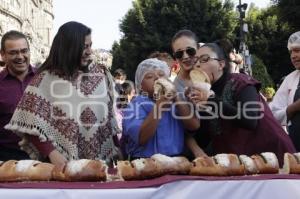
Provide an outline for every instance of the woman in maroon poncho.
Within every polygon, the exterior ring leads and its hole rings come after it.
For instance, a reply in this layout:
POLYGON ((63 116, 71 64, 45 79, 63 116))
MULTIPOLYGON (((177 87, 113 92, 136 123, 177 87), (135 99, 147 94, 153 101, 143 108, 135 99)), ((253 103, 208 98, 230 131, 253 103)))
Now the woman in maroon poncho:
POLYGON ((209 133, 210 137, 210 147, 211 151, 207 153, 211 155, 219 153, 230 153, 251 155, 263 152, 274 152, 277 156, 280 164, 282 164, 284 152, 295 152, 295 149, 290 139, 280 125, 274 118, 268 106, 259 93, 260 83, 246 74, 228 73, 229 59, 229 54, 226 49, 230 49, 227 41, 220 41, 213 43, 208 43, 200 47, 197 53, 197 61, 194 67, 199 68, 206 72, 210 78, 215 96, 211 98, 207 99, 207 95, 199 89, 193 89, 193 95, 188 95, 188 98, 196 105, 204 102, 213 109, 209 112, 200 112, 201 127, 199 132, 195 135, 195 139, 200 143, 198 136, 204 133, 209 133), (205 119, 208 116, 214 116, 213 118, 205 119))

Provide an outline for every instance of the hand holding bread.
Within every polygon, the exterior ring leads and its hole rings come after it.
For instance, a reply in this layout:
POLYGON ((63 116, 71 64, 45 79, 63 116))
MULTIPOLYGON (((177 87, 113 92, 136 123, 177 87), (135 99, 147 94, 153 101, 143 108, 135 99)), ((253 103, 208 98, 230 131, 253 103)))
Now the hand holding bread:
POLYGON ((192 83, 192 86, 188 89, 189 91, 187 94, 187 98, 191 100, 194 104, 202 103, 206 104, 205 103, 209 97, 209 96, 213 94, 211 90, 211 84, 210 79, 206 73, 200 69, 195 69, 191 70, 189 75, 192 83))
POLYGON ((174 84, 169 80, 165 78, 160 78, 156 80, 154 84, 154 97, 155 99, 159 99, 159 98, 163 97, 167 99, 172 100, 176 97, 176 90, 174 84))
POLYGON ((57 150, 53 150, 48 156, 51 163, 55 165, 57 169, 62 170, 65 166, 66 162, 67 164, 67 159, 59 152, 57 150))

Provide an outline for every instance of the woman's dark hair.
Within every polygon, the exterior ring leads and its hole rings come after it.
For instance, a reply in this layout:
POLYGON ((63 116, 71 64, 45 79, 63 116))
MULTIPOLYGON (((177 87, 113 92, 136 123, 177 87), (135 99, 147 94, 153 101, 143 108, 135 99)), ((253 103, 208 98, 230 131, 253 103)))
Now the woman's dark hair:
POLYGON ((173 37, 171 41, 171 46, 173 50, 173 43, 179 38, 184 37, 188 37, 194 40, 195 40, 197 47, 199 47, 198 40, 198 38, 195 33, 190 30, 184 29, 183 30, 179 30, 173 37))
POLYGON ((202 46, 199 48, 207 47, 211 49, 212 51, 216 53, 217 57, 218 58, 225 61, 225 65, 224 70, 225 73, 229 72, 230 64, 230 58, 229 56, 232 51, 233 53, 233 47, 232 43, 229 40, 223 39, 219 40, 217 40, 212 43, 206 43, 202 46))
POLYGON ((81 59, 84 48, 85 41, 85 37, 91 34, 91 29, 83 24, 76 22, 72 21, 64 24, 60 27, 53 41, 50 51, 49 55, 45 61, 40 68, 38 72, 41 72, 45 70, 50 70, 50 72, 56 71, 67 77, 72 77, 75 72, 81 67, 81 59))

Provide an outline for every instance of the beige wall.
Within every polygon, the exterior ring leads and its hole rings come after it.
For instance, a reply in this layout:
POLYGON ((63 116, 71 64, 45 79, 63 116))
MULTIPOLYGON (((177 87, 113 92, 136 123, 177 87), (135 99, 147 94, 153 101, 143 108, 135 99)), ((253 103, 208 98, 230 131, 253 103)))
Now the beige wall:
POLYGON ((52 40, 51 31, 53 27, 53 22, 54 18, 52 0, 0 0, 0 39, 4 33, 10 30, 17 30, 22 32, 27 35, 30 43, 31 53, 31 63, 35 64, 35 63, 44 61, 48 54, 52 40))

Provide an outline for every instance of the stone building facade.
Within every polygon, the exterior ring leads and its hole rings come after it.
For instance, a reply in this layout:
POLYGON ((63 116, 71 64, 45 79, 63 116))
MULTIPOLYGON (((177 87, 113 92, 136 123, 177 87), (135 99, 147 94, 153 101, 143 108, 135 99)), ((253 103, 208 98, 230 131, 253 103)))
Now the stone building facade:
POLYGON ((52 0, 0 0, 0 40, 4 33, 10 30, 17 30, 23 32, 28 38, 30 44, 31 56, 31 63, 36 64, 42 62, 47 57, 52 41, 52 37, 51 33, 53 26, 54 15, 53 14, 53 7, 52 0))
POLYGON ((108 50, 102 49, 95 49, 93 50, 92 59, 93 59, 97 61, 97 62, 102 64, 106 66, 109 70, 111 69, 113 56, 112 55, 108 50))

